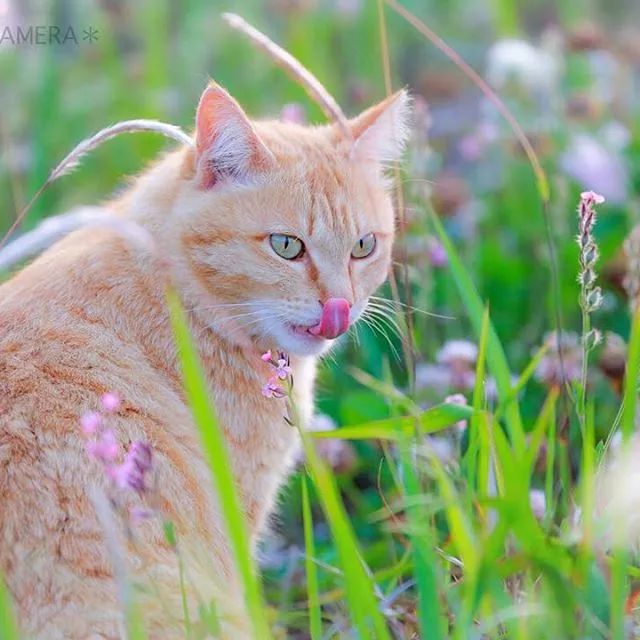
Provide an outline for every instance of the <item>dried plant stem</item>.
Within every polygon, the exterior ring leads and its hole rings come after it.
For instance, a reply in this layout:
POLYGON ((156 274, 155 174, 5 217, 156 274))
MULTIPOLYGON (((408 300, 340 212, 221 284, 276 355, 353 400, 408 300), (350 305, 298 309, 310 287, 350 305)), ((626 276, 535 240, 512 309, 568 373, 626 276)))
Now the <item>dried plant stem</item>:
POLYGON ((8 231, 0 241, 1 249, 23 220, 35 202, 40 196, 51 184, 77 167, 84 156, 108 140, 123 133, 154 132, 173 139, 188 146, 193 146, 193 139, 176 126, 153 120, 138 119, 134 120, 122 121, 101 130, 92 136, 83 140, 53 169, 44 183, 36 192, 29 202, 21 211, 8 231))
MULTIPOLYGON (((459 54, 414 14, 394 0, 384 0, 392 9, 426 38, 462 71, 480 90, 493 105, 508 123, 523 149, 535 175, 537 188, 541 199, 542 211, 546 230, 555 312, 556 331, 559 336, 562 332, 562 324, 559 281, 557 259, 551 231, 551 225, 549 212, 550 192, 549 183, 536 152, 527 137, 524 131, 505 103, 487 83, 459 54)), ((561 370, 564 370, 563 356, 559 348, 558 353, 561 370)), ((567 407, 567 416, 569 412, 567 407)))
POLYGON ((531 165, 536 177, 538 189, 541 199, 546 203, 549 199, 549 188, 547 178, 536 153, 519 123, 505 104, 486 82, 460 55, 425 24, 412 13, 394 0, 385 0, 388 5, 423 35, 461 70, 482 92, 492 103, 509 124, 519 141, 531 165))
POLYGON ((591 330, 591 326, 589 313, 582 309, 582 338, 581 342, 582 346, 582 362, 580 382, 580 394, 579 394, 577 411, 583 434, 586 433, 586 405, 588 378, 588 362, 590 349, 586 337, 591 330))
POLYGON ((111 211, 102 207, 81 207, 60 215, 47 218, 40 225, 30 232, 24 234, 4 248, 0 248, 0 271, 6 271, 23 261, 38 254, 72 231, 88 227, 105 227, 114 229, 138 248, 149 251, 155 252, 155 244, 149 232, 135 222, 118 217, 111 211))
POLYGON ((224 13, 222 17, 231 27, 246 35, 251 41, 255 45, 263 51, 277 64, 289 73, 291 77, 303 87, 307 93, 322 109, 329 119, 335 122, 348 139, 352 138, 351 130, 348 125, 348 121, 341 108, 318 79, 295 58, 281 47, 238 15, 233 13, 224 13))
MULTIPOLYGON (((403 308, 401 304, 398 284, 392 267, 389 275, 392 296, 398 307, 397 313, 404 315, 407 331, 402 336, 402 347, 408 376, 409 388, 411 392, 415 391, 415 356, 413 340, 413 316, 411 308, 413 304, 406 251, 403 247, 400 262, 405 297, 408 306, 403 308)), ((381 54, 386 96, 393 94, 392 87, 390 58, 384 8, 384 0, 377 0, 377 7, 381 49, 381 54)), ((393 166, 394 180, 394 186, 400 233, 404 235, 406 229, 404 199, 400 168, 397 163, 393 166)))

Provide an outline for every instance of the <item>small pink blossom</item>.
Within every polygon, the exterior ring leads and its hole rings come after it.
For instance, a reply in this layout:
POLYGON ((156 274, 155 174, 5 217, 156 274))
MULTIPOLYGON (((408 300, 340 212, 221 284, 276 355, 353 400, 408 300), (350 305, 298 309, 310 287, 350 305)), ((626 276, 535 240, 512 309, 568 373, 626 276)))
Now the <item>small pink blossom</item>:
POLYGON ((109 413, 114 413, 118 411, 121 405, 121 401, 118 395, 114 393, 109 392, 104 394, 101 398, 101 404, 104 410, 109 413))
POLYGON ((95 433, 102 423, 102 416, 97 412, 92 411, 84 414, 81 418, 81 426, 83 433, 87 435, 91 435, 95 433))
POLYGON ((286 392, 283 387, 278 384, 278 378, 272 378, 267 384, 263 386, 262 391, 262 395, 267 398, 282 398, 286 396, 286 392))
POLYGON ((277 357, 274 357, 271 349, 261 356, 262 360, 270 365, 273 370, 272 375, 268 382, 262 388, 262 396, 269 398, 282 398, 287 395, 287 391, 281 386, 280 381, 286 380, 292 375, 293 371, 290 365, 290 360, 286 353, 281 351, 277 351, 277 357))
POLYGON ((110 464, 114 462, 118 455, 120 448, 113 431, 109 429, 102 432, 97 440, 86 443, 87 454, 103 464, 110 464))
POLYGON ((465 160, 470 161, 476 161, 481 157, 485 146, 483 142, 477 134, 473 133, 465 136, 461 138, 458 144, 458 151, 465 160))
POLYGON ((434 239, 429 243, 428 254, 428 258, 430 265, 436 268, 441 268, 447 266, 448 262, 448 256, 445 248, 438 240, 434 239))
POLYGON ((292 369, 289 365, 287 359, 280 358, 277 362, 275 369, 276 375, 278 379, 284 380, 290 375, 292 374, 292 369))
POLYGON ((597 204, 601 204, 605 202, 605 197, 593 191, 585 191, 580 194, 581 199, 586 202, 589 202, 597 204))
POLYGON ((152 451, 151 447, 148 443, 141 441, 135 441, 130 447, 125 459, 122 464, 108 469, 108 474, 119 488, 124 489, 131 489, 139 493, 146 491, 146 476, 151 469, 152 463, 152 451))

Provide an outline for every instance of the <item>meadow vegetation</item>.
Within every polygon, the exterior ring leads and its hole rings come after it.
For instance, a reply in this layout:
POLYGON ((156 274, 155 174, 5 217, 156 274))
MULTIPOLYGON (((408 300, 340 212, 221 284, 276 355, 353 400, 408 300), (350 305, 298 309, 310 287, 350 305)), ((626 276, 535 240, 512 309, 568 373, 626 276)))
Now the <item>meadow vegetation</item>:
MULTIPOLYGON (((7 3, 6 20, 91 25, 100 33, 97 42, 22 48, 0 45, 1 230, 6 230, 55 165, 80 139, 121 119, 154 118, 190 129, 196 100, 209 75, 232 92, 251 114, 323 122, 323 114, 297 85, 220 20, 222 9, 234 10, 266 32, 314 72, 350 115, 404 84, 415 96, 413 132, 404 161, 395 174, 399 233, 393 273, 363 321, 323 360, 318 381, 318 413, 312 425, 300 425, 294 404, 287 403, 292 428, 301 428, 304 446, 299 467, 282 494, 278 514, 253 566, 223 448, 182 309, 171 291, 169 298, 188 393, 222 501, 257 638, 580 639, 639 637, 638 508, 637 388, 640 369, 640 198, 640 27, 640 10, 631 2, 405 1, 400 7, 392 0, 273 0, 214 7, 202 0, 88 4, 60 1, 44 15, 7 3), (451 59, 439 36, 470 66, 470 71, 451 59), (474 71, 486 83, 483 91, 473 79, 474 71)), ((88 156, 79 170, 49 188, 30 210, 18 234, 75 205, 93 203, 117 189, 168 143, 146 132, 112 140, 88 156)), ((13 638, 10 595, 0 588, 0 638, 13 638)), ((185 638, 215 633, 215 608, 200 615, 205 624, 185 628, 185 638)), ((288 395, 295 372, 284 369, 277 395, 288 395)), ((141 637, 133 599, 130 613, 132 637, 141 637)))

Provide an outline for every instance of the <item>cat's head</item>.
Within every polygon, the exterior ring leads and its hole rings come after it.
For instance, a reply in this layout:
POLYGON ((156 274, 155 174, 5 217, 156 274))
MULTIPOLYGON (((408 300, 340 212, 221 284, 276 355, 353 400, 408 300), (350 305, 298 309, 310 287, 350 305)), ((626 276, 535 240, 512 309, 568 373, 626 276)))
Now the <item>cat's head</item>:
POLYGON ((319 354, 338 336, 346 332, 363 311, 369 298, 383 282, 389 271, 394 230, 394 215, 385 170, 401 153, 407 131, 408 95, 402 90, 349 121, 350 136, 336 126, 308 127, 276 121, 251 121, 236 101, 222 88, 212 83, 201 96, 196 118, 196 146, 187 163, 184 185, 174 203, 179 212, 181 253, 193 287, 197 289, 199 313, 212 328, 239 343, 252 343, 260 348, 275 347, 296 355, 319 354))

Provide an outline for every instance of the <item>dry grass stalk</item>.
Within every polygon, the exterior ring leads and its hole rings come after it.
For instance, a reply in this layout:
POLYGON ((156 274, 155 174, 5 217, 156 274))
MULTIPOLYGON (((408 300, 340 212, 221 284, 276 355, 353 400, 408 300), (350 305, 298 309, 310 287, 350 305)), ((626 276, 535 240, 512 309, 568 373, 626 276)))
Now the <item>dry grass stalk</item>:
POLYGON ((81 141, 51 172, 45 183, 45 187, 64 175, 68 173, 78 166, 81 159, 88 153, 110 139, 124 133, 153 132, 160 134, 189 146, 194 144, 192 138, 182 131, 179 127, 154 120, 137 119, 119 122, 98 132, 92 136, 81 141))
POLYGON ((0 271, 7 271, 19 263, 38 254, 72 231, 87 227, 107 227, 117 231, 136 248, 155 253, 155 244, 150 234, 138 224, 132 221, 122 219, 106 208, 96 207, 80 207, 69 212, 45 219, 40 225, 33 230, 24 234, 0 251, 0 271))
POLYGON ((335 122, 347 138, 351 138, 352 136, 347 119, 339 105, 317 78, 296 59, 264 34, 249 24, 241 17, 233 13, 224 13, 223 18, 231 27, 243 33, 259 48, 263 51, 278 65, 288 72, 290 76, 304 88, 307 93, 322 109, 329 119, 335 122))
POLYGON ((11 235, 20 224, 30 209, 43 192, 54 182, 61 177, 69 173, 78 166, 82 158, 88 153, 110 139, 124 133, 153 132, 160 134, 189 146, 194 144, 192 138, 176 126, 153 120, 138 119, 119 122, 98 132, 92 136, 83 140, 52 170, 44 184, 40 187, 28 204, 23 208, 11 227, 0 241, 0 248, 2 248, 11 235))

